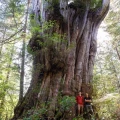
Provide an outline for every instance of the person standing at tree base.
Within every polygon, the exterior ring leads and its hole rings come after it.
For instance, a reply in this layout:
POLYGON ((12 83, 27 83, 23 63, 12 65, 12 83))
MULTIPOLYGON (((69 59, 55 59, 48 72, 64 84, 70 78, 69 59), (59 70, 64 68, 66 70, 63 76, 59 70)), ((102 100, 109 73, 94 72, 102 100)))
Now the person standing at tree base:
POLYGON ((77 106, 78 110, 78 115, 83 114, 84 101, 84 97, 82 96, 82 92, 79 92, 77 96, 76 97, 77 106))
POLYGON ((88 93, 86 93, 86 97, 84 98, 85 104, 85 108, 87 113, 92 112, 93 114, 93 110, 91 104, 92 100, 90 96, 89 97, 88 93))

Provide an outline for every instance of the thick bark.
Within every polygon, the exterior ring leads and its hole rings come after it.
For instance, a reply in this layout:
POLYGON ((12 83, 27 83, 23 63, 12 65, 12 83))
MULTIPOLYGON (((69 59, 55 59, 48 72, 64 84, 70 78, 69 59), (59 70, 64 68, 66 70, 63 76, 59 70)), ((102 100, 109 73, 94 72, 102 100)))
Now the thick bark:
MULTIPOLYGON (((96 38, 98 29, 101 22, 107 13, 109 8, 109 0, 103 0, 101 8, 90 9, 90 1, 81 2, 79 6, 74 3, 68 5, 67 1, 63 0, 59 0, 59 2, 53 5, 53 1, 49 3, 42 0, 34 0, 33 3, 33 8, 34 18, 38 24, 42 27, 44 21, 54 20, 55 22, 54 26, 48 30, 43 31, 43 32, 33 36, 29 43, 29 47, 34 54, 34 64, 33 62, 34 69, 33 76, 30 87, 22 102, 19 103, 15 110, 15 115, 12 120, 14 120, 18 118, 22 118, 24 114, 34 106, 41 107, 41 104, 45 102, 45 105, 49 101, 47 117, 56 117, 56 107, 58 107, 58 103, 59 93, 63 96, 75 96, 78 91, 82 90, 84 94, 85 92, 92 93, 91 86, 92 79, 93 75, 93 69, 95 56, 97 47, 96 38), (45 43, 49 38, 45 39, 44 34, 52 35, 55 33, 65 36, 66 42, 61 41, 57 43, 51 42, 53 43, 47 46, 40 46, 37 41, 45 43), (52 8, 50 10, 51 5, 52 3, 52 8), (41 16, 41 19, 38 17, 41 16)), ((71 120, 75 115, 75 111, 74 106, 71 108, 72 114, 70 115, 69 111, 64 111, 64 119, 71 120)))

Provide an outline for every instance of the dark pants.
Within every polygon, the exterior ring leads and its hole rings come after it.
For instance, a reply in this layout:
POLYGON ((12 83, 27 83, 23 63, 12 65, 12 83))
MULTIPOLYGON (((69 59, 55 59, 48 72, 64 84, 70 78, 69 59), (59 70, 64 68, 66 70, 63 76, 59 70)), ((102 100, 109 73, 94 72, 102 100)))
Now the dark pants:
POLYGON ((91 105, 85 105, 86 111, 87 112, 92 112, 93 114, 93 110, 91 105))

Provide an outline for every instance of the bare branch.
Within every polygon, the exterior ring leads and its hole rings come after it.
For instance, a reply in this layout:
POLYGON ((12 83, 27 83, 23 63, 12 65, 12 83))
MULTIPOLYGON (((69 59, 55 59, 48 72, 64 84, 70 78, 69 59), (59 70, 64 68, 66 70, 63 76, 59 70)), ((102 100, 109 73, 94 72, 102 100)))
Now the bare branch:
MULTIPOLYGON (((2 42, 2 44, 11 44, 17 43, 16 39, 17 40, 21 38, 22 37, 18 37, 16 38, 11 40, 5 41, 2 42), (13 43, 13 42, 14 42, 15 43, 13 43)), ((1 44, 1 41, 0 43, 1 44)))
POLYGON ((23 30, 23 28, 22 28, 19 30, 8 38, 4 40, 0 41, 0 43, 3 43, 10 40, 12 38, 17 34, 23 30))
POLYGON ((117 55, 120 61, 120 56, 117 46, 115 49, 117 53, 117 55))

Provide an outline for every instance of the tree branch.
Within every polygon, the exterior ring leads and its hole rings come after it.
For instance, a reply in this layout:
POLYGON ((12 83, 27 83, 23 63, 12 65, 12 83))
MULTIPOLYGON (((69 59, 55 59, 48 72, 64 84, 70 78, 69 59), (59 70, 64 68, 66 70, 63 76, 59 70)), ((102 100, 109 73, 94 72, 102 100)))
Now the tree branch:
POLYGON ((110 2, 110 0, 102 0, 102 6, 100 12, 99 10, 99 15, 102 16, 103 16, 104 12, 105 13, 109 6, 110 2))
POLYGON ((98 8, 97 12, 96 10, 96 15, 94 17, 95 21, 95 25, 99 27, 99 26, 105 17, 108 12, 109 8, 110 0, 102 0, 102 4, 101 8, 98 8))
POLYGON ((0 43, 3 43, 9 40, 15 36, 17 34, 23 30, 23 28, 22 28, 19 30, 8 38, 4 40, 0 41, 0 43))
POLYGON ((117 46, 115 49, 117 53, 119 59, 120 61, 120 56, 117 46))
POLYGON ((22 37, 19 37, 11 40, 5 41, 0 42, 0 46, 2 44, 12 44, 17 43, 16 39, 17 40, 21 38, 22 37), (14 43, 13 42, 14 40, 14 43))

